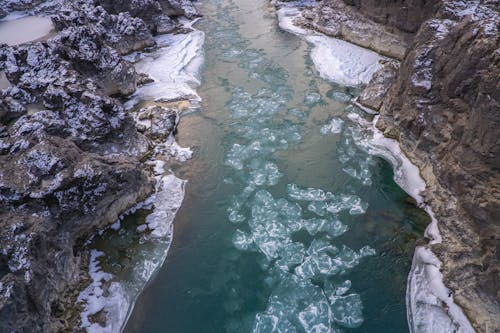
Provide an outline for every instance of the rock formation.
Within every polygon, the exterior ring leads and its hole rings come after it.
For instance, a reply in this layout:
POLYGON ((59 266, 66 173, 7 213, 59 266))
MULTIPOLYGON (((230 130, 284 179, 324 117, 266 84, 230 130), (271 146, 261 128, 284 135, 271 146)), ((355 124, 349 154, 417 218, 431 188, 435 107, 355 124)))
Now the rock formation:
MULTIPOLYGON (((132 64, 124 60, 121 55, 155 45, 153 34, 176 30, 179 26, 169 15, 197 16, 197 12, 189 1, 87 1, 44 2, 43 7, 36 7, 41 1, 5 1, 0 4, 0 16, 16 10, 26 10, 51 15, 59 33, 47 41, 14 46, 0 45, 0 72, 4 72, 11 86, 0 91, 0 262, 0 332, 21 331, 39 332, 72 331, 78 326, 79 315, 74 301, 87 280, 88 255, 82 245, 93 232, 115 222, 122 213, 151 194, 154 189, 154 179, 142 162, 150 148, 150 139, 138 131, 133 120, 116 97, 129 95, 135 91, 137 83, 148 79, 137 74, 132 64)), ((174 130, 178 120, 166 112, 161 119, 155 120, 155 126, 168 125, 162 136, 174 130)))
POLYGON ((403 149, 420 168, 427 183, 426 197, 438 219, 443 242, 432 247, 443 263, 442 270, 446 285, 453 291, 456 302, 462 306, 466 314, 479 332, 500 330, 499 278, 500 268, 498 253, 500 242, 500 162, 499 157, 500 117, 500 93, 499 2, 473 2, 447 1, 440 4, 439 11, 422 24, 401 66, 397 78, 383 103, 378 127, 388 132, 397 133, 403 149))

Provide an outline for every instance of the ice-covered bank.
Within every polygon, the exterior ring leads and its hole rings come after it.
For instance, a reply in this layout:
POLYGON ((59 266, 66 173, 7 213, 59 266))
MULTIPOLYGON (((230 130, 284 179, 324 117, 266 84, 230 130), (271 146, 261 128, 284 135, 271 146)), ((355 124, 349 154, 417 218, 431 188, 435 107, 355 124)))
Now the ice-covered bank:
MULTIPOLYGON (((427 246, 418 246, 415 251, 412 267, 408 278, 407 299, 408 322, 410 327, 410 331, 414 333, 425 332, 474 332, 473 328, 461 309, 453 301, 453 297, 442 281, 442 276, 439 272, 440 262, 427 246)), ((380 61, 385 58, 371 51, 334 38, 323 35, 294 25, 294 20, 301 15, 300 6, 307 3, 301 2, 291 4, 283 3, 277 12, 280 27, 285 30, 298 35, 314 45, 311 56, 318 71, 323 77, 334 82, 349 85, 360 85, 367 84, 374 73, 381 68, 380 61)), ((353 143, 364 149, 370 154, 384 158, 391 163, 394 169, 394 180, 410 195, 416 200, 417 204, 426 210, 431 217, 431 222, 425 231, 425 236, 430 239, 430 245, 441 242, 437 221, 429 207, 423 203, 421 193, 426 187, 417 167, 413 165, 401 150, 397 141, 387 138, 375 127, 378 117, 371 122, 365 120, 356 113, 352 113, 347 117, 359 123, 361 130, 353 133, 353 143)))
POLYGON ((203 55, 204 33, 192 28, 193 22, 184 22, 184 29, 193 30, 184 34, 167 34, 156 37, 157 47, 149 52, 137 52, 126 57, 133 62, 138 72, 147 74, 153 81, 137 89, 125 105, 131 109, 138 126, 151 141, 152 157, 145 163, 151 166, 156 179, 156 187, 154 195, 127 212, 113 225, 100 233, 100 242, 91 241, 89 246, 96 246, 104 250, 92 250, 89 274, 93 282, 79 295, 78 302, 84 309, 81 315, 82 328, 90 332, 118 332, 122 330, 134 307, 135 301, 148 282, 165 261, 173 236, 173 221, 183 201, 186 181, 175 176, 168 168, 169 161, 184 162, 192 157, 192 151, 188 148, 181 148, 174 139, 175 128, 180 120, 180 113, 190 108, 196 109, 201 99, 195 92, 200 83, 200 71, 203 64, 203 55), (115 265, 122 265, 123 258, 109 255, 106 250, 106 238, 116 243, 125 238, 132 243, 127 264, 121 269, 111 269, 112 273, 108 272, 99 261, 106 262, 108 267, 115 265), (125 219, 133 219, 141 224, 126 231, 122 224, 125 219))
POLYGON ((283 6, 277 12, 280 27, 284 30, 298 35, 302 37, 314 46, 311 52, 311 57, 318 71, 322 77, 328 80, 342 85, 355 86, 367 84, 374 73, 382 67, 380 62, 386 58, 372 51, 336 38, 329 37, 319 33, 299 27, 294 24, 294 20, 301 16, 300 10, 296 7, 283 6))

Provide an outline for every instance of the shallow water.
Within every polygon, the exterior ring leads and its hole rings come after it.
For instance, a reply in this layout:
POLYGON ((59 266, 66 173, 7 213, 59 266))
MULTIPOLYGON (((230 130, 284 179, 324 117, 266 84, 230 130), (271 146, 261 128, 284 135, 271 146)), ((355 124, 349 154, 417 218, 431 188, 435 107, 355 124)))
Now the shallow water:
POLYGON ((0 71, 0 89, 4 89, 9 87, 11 85, 7 78, 4 71, 0 71))
MULTIPOLYGON (((406 332, 405 287, 416 239, 421 236, 428 218, 394 182, 390 163, 369 155, 356 144, 364 133, 353 116, 369 117, 348 102, 358 92, 356 88, 334 85, 321 79, 312 64, 309 45, 293 35, 280 31, 271 8, 265 0, 204 0, 200 4, 204 17, 196 27, 206 33, 206 64, 199 95, 203 98, 201 111, 184 115, 176 138, 182 146, 189 146, 196 152, 190 162, 172 166, 176 176, 188 180, 184 202, 175 220, 175 233, 165 264, 139 298, 126 328, 125 332, 274 332, 358 332, 406 332)), ((119 266, 115 271, 124 271, 132 255, 128 242, 110 245, 106 235, 99 247, 115 251, 105 260, 119 266)), ((126 239, 127 231, 142 222, 147 210, 128 217, 120 239, 126 239)))
POLYGON ((4 43, 11 46, 21 44, 32 41, 44 40, 51 36, 54 31, 54 26, 50 18, 47 17, 31 16, 8 21, 0 21, 0 43, 4 43))

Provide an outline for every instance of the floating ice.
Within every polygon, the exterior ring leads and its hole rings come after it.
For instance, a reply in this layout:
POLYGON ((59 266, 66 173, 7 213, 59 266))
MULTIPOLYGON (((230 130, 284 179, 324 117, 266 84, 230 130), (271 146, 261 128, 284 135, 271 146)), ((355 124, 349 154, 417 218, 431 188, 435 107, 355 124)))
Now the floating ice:
POLYGON ((305 189, 301 189, 298 185, 294 184, 287 184, 287 192, 290 198, 295 200, 314 201, 322 201, 326 200, 326 195, 324 191, 320 189, 310 188, 305 189))
POLYGON ((359 327, 363 323, 362 306, 362 302, 360 297, 357 293, 345 296, 335 296, 332 301, 332 311, 335 322, 344 327, 349 328, 354 328, 359 327))
POLYGON ((331 133, 336 134, 341 133, 343 126, 344 122, 342 119, 338 118, 333 118, 330 122, 329 124, 322 126, 320 130, 321 134, 325 135, 331 133))
POLYGON ((309 234, 313 236, 320 232, 325 232, 334 237, 336 237, 344 233, 348 230, 348 227, 338 220, 334 219, 335 220, 313 218, 308 220, 303 220, 303 224, 305 229, 307 230, 309 234))
MULTIPOLYGON (((231 113, 233 121, 230 125, 231 134, 236 137, 226 150, 224 163, 232 169, 233 175, 225 182, 239 187, 240 192, 235 195, 227 210, 229 222, 238 224, 238 229, 233 233, 232 241, 237 250, 259 252, 258 265, 269 274, 265 281, 272 289, 265 311, 255 314, 252 332, 340 332, 332 313, 332 297, 346 297, 344 309, 352 309, 354 313, 340 312, 337 317, 338 322, 353 326, 362 319, 348 296, 343 296, 347 291, 346 286, 340 286, 328 294, 316 282, 334 278, 359 264, 363 257, 375 254, 369 246, 356 251, 341 245, 334 245, 335 238, 346 232, 349 228, 338 219, 337 214, 344 211, 354 214, 363 214, 368 205, 357 196, 349 194, 334 194, 318 188, 302 188, 295 184, 287 184, 286 189, 287 198, 272 196, 269 187, 280 185, 281 173, 273 155, 279 150, 287 149, 289 145, 300 141, 306 114, 298 109, 289 109, 293 96, 293 91, 287 82, 289 75, 284 69, 266 59, 266 55, 260 50, 248 49, 244 42, 227 43, 227 38, 238 40, 237 30, 226 27, 216 27, 218 38, 214 39, 223 61, 235 62, 240 69, 248 74, 249 79, 257 82, 257 91, 250 92, 240 87, 226 86, 232 97, 225 106, 231 113), (306 231, 312 239, 308 246, 295 238, 302 231, 306 231), (314 212, 318 217, 309 217, 314 212)), ((321 95, 312 88, 304 97, 305 106, 313 106, 321 101, 321 95)), ((339 119, 334 119, 325 131, 341 133, 345 124, 339 119)), ((346 149, 346 154, 351 154, 351 150, 346 149)), ((336 308, 341 309, 339 300, 336 308)))
POLYGON ((313 106, 317 104, 321 101, 321 96, 319 93, 315 92, 311 92, 307 94, 304 99, 304 104, 308 106, 313 106))

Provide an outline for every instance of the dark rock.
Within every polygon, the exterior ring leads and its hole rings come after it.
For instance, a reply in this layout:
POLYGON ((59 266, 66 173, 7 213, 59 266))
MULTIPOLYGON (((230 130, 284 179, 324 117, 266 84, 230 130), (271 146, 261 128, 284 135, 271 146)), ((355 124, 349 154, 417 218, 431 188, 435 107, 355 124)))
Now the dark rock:
POLYGON ((98 35, 107 45, 116 50, 121 54, 125 54, 148 47, 154 46, 155 42, 148 28, 143 20, 137 17, 133 17, 127 12, 121 12, 116 15, 110 14, 100 6, 96 7, 85 3, 69 3, 59 11, 53 18, 55 25, 58 30, 62 30, 71 27, 91 26, 93 29, 92 33, 98 35))
POLYGON ((154 82, 154 79, 149 76, 148 74, 142 73, 138 73, 137 78, 137 86, 140 86, 154 82))
POLYGON ((153 140, 159 140, 160 142, 164 142, 170 134, 174 132, 179 121, 179 117, 176 109, 161 107, 163 106, 156 106, 138 110, 136 123, 142 124, 141 130, 144 134, 153 140))
MULTIPOLYGON (((35 42, 13 47, 0 44, 0 70, 4 72, 12 86, 0 91, 0 221, 0 332, 47 332, 76 331, 79 324, 79 309, 75 303, 78 292, 86 287, 88 258, 83 243, 90 235, 116 221, 122 213, 151 194, 154 189, 154 179, 141 161, 148 152, 150 140, 162 140, 174 130, 178 120, 177 114, 168 109, 161 109, 151 117, 152 125, 146 136, 137 131, 134 121, 114 95, 127 95, 134 92, 137 82, 144 84, 148 79, 137 75, 133 65, 122 59, 121 55, 155 45, 152 33, 176 30, 178 24, 167 16, 159 2, 146 0, 120 1, 79 0, 75 1, 54 0, 36 8, 43 0, 7 0, 0 3, 0 16, 18 10, 51 14, 58 31, 57 35, 45 42, 35 42)), ((179 2, 177 8, 187 15, 194 15, 187 2, 179 2)))

